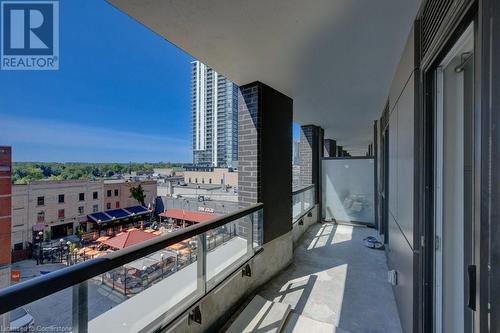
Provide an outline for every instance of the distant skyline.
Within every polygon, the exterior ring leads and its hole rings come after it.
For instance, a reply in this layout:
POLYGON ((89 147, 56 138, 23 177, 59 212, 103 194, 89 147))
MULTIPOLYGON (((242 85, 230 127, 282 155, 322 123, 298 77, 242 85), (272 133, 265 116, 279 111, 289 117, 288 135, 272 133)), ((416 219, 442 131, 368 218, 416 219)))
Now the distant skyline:
MULTIPOLYGON (((73 0, 60 2, 60 69, 56 71, 0 71, 0 145, 12 145, 14 161, 79 162, 181 162, 188 163, 192 161, 191 144, 190 81, 191 70, 190 63, 194 58, 116 9, 103 0, 73 0)), ((294 125, 294 138, 298 138, 298 126, 294 125)))

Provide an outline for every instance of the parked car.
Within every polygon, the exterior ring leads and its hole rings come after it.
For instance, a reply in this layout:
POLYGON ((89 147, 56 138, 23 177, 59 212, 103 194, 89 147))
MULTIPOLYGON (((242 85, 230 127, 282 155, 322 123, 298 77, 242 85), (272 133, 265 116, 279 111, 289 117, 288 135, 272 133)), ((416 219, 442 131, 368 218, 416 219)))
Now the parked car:
POLYGON ((33 331, 34 327, 34 319, 24 308, 20 307, 10 312, 10 332, 29 332, 33 331))

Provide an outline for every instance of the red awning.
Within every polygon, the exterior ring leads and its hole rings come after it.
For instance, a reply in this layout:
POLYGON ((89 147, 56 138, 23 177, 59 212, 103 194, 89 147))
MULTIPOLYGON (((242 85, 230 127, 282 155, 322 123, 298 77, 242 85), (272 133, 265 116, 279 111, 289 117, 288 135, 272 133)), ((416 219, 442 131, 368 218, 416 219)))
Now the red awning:
POLYGON ((111 247, 115 249, 122 249, 127 247, 133 245, 143 242, 143 241, 157 237, 156 235, 139 230, 131 230, 133 231, 124 232, 116 236, 102 242, 102 243, 111 247))
POLYGON ((189 211, 178 209, 168 209, 164 212, 158 215, 162 217, 170 218, 187 221, 196 223, 200 223, 210 221, 217 217, 215 214, 208 213, 202 212, 197 212, 189 211))

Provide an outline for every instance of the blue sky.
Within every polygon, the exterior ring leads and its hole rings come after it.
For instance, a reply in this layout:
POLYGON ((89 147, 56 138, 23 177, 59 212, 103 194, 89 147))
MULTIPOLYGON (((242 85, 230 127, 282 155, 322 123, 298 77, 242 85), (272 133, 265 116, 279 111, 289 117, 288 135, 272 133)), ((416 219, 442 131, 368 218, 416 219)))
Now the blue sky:
MULTIPOLYGON (((102 0, 60 0, 60 69, 56 71, 0 71, 0 144, 12 145, 14 161, 20 161, 153 162, 162 161, 191 162, 190 63, 193 58, 102 0)), ((295 125, 294 136, 299 134, 295 125)))

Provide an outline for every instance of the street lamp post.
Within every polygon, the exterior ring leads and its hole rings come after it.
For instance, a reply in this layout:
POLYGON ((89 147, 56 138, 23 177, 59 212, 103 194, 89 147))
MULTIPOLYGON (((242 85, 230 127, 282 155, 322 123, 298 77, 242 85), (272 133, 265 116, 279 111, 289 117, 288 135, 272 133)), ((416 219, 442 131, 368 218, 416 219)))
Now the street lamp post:
POLYGON ((67 265, 70 265, 70 253, 71 243, 72 245, 71 241, 67 241, 66 244, 65 251, 66 253, 67 265))
POLYGON ((43 264, 43 251, 42 247, 43 239, 43 232, 39 230, 38 235, 36 238, 38 241, 38 250, 37 259, 37 263, 42 264, 43 264))
POLYGON ((59 240, 60 246, 60 263, 62 263, 62 259, 63 245, 64 240, 62 239, 59 240))

